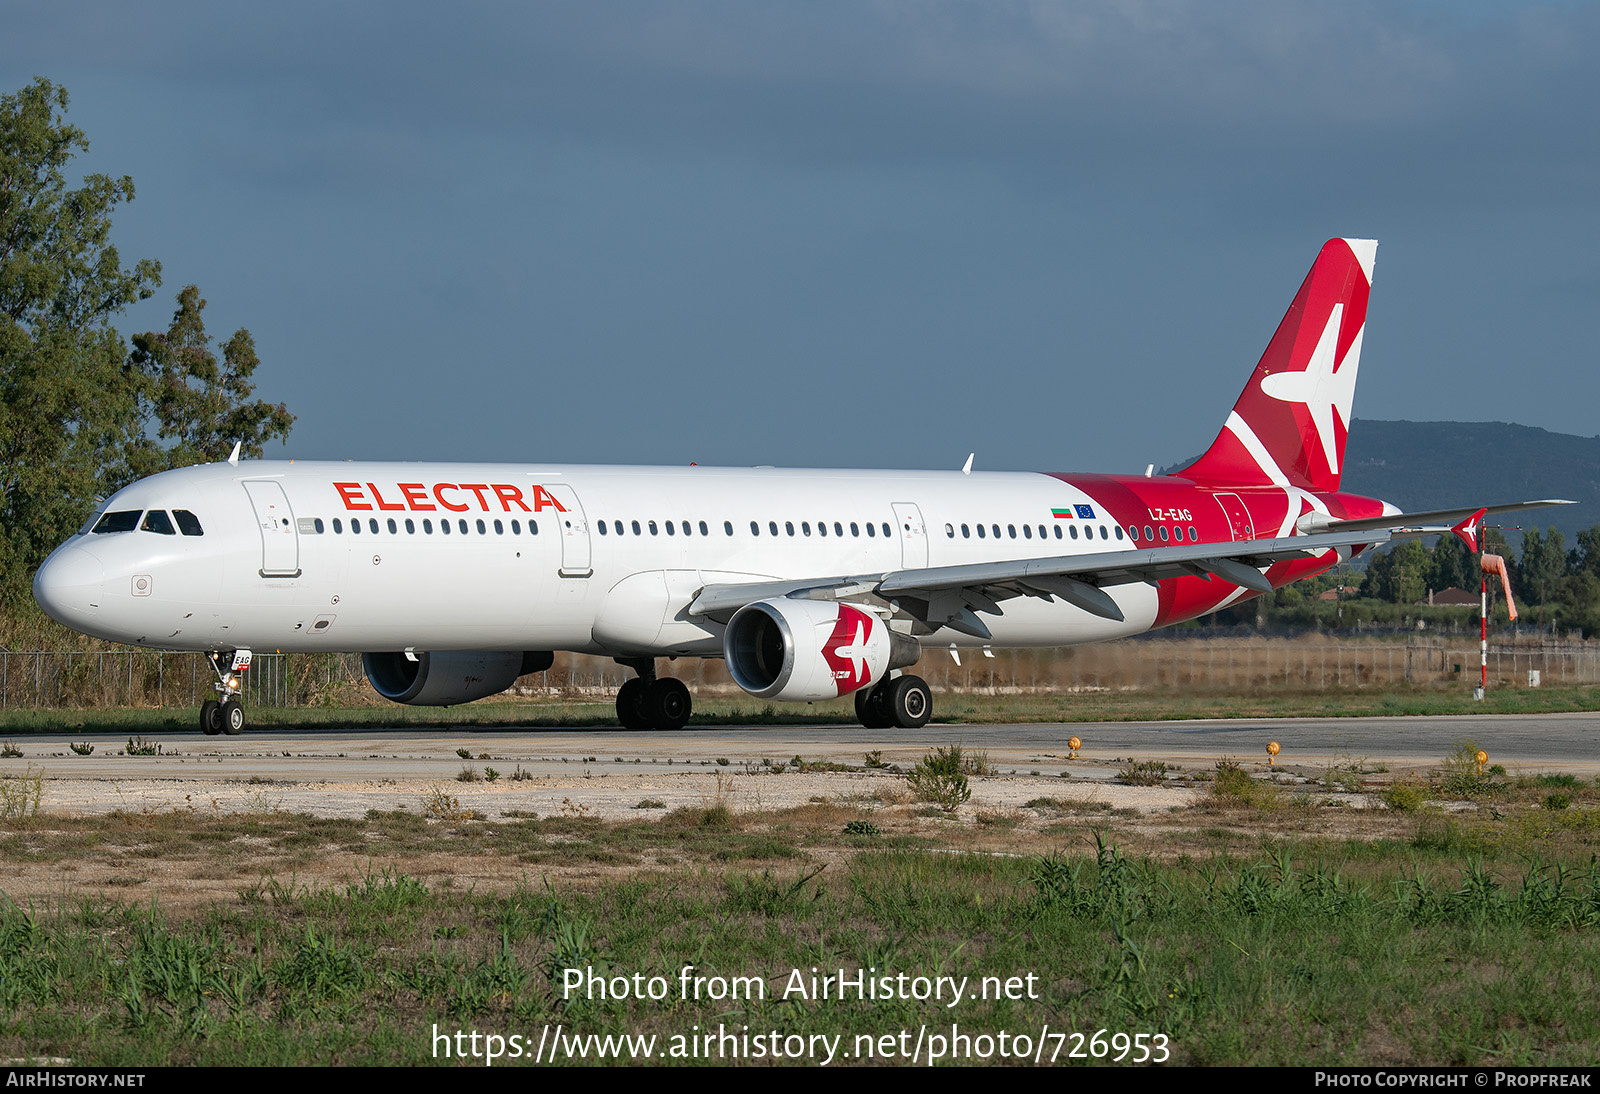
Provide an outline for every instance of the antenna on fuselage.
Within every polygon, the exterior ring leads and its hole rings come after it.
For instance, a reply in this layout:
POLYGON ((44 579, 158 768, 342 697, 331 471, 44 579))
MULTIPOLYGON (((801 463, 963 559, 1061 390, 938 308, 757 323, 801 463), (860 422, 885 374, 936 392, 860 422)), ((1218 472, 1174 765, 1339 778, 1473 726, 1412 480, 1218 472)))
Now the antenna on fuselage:
POLYGON ((975 454, 970 452, 962 468, 962 473, 965 475, 970 475, 974 460, 975 454))
POLYGON ((227 461, 230 465, 237 465, 241 454, 242 440, 236 440, 229 457, 227 461))

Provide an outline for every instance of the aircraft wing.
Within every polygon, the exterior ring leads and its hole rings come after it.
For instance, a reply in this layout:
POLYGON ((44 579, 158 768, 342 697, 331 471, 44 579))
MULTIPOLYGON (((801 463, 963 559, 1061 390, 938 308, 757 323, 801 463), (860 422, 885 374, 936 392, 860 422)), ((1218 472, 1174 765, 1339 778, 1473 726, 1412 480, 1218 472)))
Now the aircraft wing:
POLYGON ((1332 549, 1387 542, 1387 531, 1359 529, 1226 543, 1204 543, 926 568, 828 578, 705 586, 688 608, 688 614, 725 620, 746 603, 780 597, 833 600, 872 598, 896 601, 931 632, 945 626, 986 640, 992 635, 976 613, 1003 615, 1000 601, 1021 595, 1062 599, 1100 617, 1121 621, 1122 613, 1104 587, 1190 575, 1210 580, 1213 576, 1262 593, 1273 589, 1261 569, 1283 559, 1309 557, 1332 549))
POLYGON ((1575 504, 1571 500, 1547 499, 1478 507, 1469 506, 1455 509, 1399 514, 1348 520, 1332 519, 1316 514, 1307 515, 1317 519, 1315 523, 1306 522, 1301 529, 1305 531, 1357 531, 1367 529, 1384 529, 1389 531, 1392 538, 1405 538, 1449 533, 1456 524, 1480 511, 1486 515, 1509 513, 1539 508, 1575 504))

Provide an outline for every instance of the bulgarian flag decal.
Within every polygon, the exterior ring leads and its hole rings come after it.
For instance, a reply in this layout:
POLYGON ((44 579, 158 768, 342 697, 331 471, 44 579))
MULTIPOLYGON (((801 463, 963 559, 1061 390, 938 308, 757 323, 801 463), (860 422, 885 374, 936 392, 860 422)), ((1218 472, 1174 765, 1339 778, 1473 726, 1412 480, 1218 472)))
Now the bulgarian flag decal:
POLYGON ((1075 516, 1072 508, 1052 508, 1052 513, 1055 519, 1071 519, 1075 516))
POLYGON ((1072 507, 1058 508, 1052 508, 1053 517, 1057 519, 1072 519, 1076 516, 1085 519, 1095 519, 1095 513, 1092 505, 1081 504, 1072 507))

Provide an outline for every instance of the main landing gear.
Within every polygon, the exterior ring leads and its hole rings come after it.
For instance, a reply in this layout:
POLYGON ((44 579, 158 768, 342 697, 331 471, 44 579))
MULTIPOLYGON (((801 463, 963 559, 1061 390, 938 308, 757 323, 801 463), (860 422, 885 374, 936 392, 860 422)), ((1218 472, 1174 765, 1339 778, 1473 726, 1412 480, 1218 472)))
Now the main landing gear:
POLYGON ((673 677, 656 678, 653 658, 616 658, 617 662, 637 672, 639 676, 624 683, 618 693, 616 703, 618 719, 623 728, 631 730, 679 730, 688 722, 692 709, 692 700, 686 685, 673 677))
POLYGON ((870 729, 885 729, 890 728, 917 729, 926 725, 932 715, 932 701, 931 690, 925 680, 913 675, 903 674, 882 681, 874 687, 861 689, 855 693, 856 717, 863 726, 870 729))
POLYGON ((213 686, 221 698, 203 703, 200 714, 200 725, 202 732, 208 735, 226 734, 239 736, 243 731, 246 720, 241 700, 244 673, 248 670, 252 657, 251 650, 245 650, 208 654, 208 661, 218 679, 213 686), (222 666, 225 662, 230 667, 225 671, 222 666))

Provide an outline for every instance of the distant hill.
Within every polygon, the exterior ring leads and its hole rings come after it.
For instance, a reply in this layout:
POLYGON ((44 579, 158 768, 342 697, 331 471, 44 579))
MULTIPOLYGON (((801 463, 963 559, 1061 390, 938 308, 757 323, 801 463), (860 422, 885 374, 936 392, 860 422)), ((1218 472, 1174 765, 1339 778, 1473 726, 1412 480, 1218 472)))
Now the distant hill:
POLYGON ((1478 501, 1486 504, 1563 497, 1579 504, 1509 515, 1502 522, 1542 528, 1553 526, 1564 532, 1568 549, 1575 545, 1575 532, 1600 523, 1600 437, 1582 437, 1497 421, 1476 423, 1355 420, 1346 445, 1346 460, 1341 489, 1390 501, 1406 511, 1441 509, 1478 501))
MULTIPOLYGON (((1575 545, 1576 531, 1600 524, 1600 437, 1579 437, 1511 423, 1410 422, 1356 419, 1351 425, 1341 486, 1344 491, 1384 499, 1409 512, 1450 508, 1473 503, 1490 504, 1563 497, 1579 504, 1502 517, 1503 523, 1542 528, 1554 526, 1563 532, 1568 550, 1575 545)), ((1162 470, 1169 471, 1188 465, 1192 459, 1162 470)))

